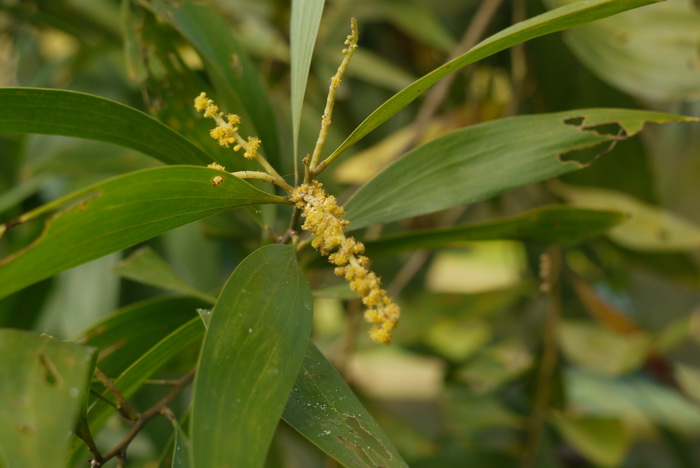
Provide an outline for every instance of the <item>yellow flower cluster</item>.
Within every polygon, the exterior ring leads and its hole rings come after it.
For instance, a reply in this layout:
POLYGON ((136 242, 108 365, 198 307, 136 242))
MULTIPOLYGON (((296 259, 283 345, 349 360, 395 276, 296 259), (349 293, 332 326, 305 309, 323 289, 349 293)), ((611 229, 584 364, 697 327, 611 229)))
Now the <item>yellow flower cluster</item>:
POLYGON ((218 141, 220 145, 227 148, 231 145, 234 145, 233 150, 238 152, 241 148, 245 149, 244 158, 251 159, 258 157, 258 151, 261 145, 260 139, 256 137, 248 137, 246 142, 238 133, 241 118, 236 114, 230 114, 226 115, 224 120, 224 115, 209 97, 203 91, 194 101, 195 108, 198 112, 202 112, 205 117, 212 118, 218 125, 210 131, 210 136, 214 139, 218 141))
POLYGON ((213 100, 207 98, 206 93, 202 92, 194 101, 196 111, 203 113, 204 117, 212 118, 218 125, 210 131, 211 137, 219 142, 220 146, 227 147, 237 143, 237 136, 238 126, 241 121, 239 116, 235 114, 228 114, 224 121, 224 114, 219 111, 219 107, 214 104, 213 100))
POLYGON ((343 231, 349 222, 343 219, 344 211, 337 203, 335 197, 326 193, 319 182, 313 181, 307 184, 302 184, 293 191, 290 198, 302 212, 305 219, 302 228, 311 232, 313 236, 312 246, 328 257, 330 262, 336 265, 335 274, 343 277, 349 282, 351 289, 357 293, 366 307, 365 319, 374 325, 370 333, 371 338, 376 342, 387 344, 391 342, 391 332, 397 325, 400 313, 399 307, 392 301, 385 290, 381 288, 381 279, 373 272, 367 269, 368 258, 363 255, 365 249, 363 244, 350 237, 346 237, 343 231))

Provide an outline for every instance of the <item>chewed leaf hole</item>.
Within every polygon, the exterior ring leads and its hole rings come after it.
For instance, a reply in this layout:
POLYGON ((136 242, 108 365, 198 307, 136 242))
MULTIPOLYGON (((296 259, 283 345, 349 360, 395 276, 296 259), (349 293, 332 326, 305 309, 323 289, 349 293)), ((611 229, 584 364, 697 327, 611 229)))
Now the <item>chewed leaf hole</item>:
POLYGON ((618 142, 617 140, 613 140, 610 142, 606 142, 590 147, 574 150, 561 154, 558 158, 563 162, 573 162, 578 163, 585 167, 591 164, 599 158, 608 153, 613 149, 618 142))
POLYGON ((586 125, 585 118, 583 117, 572 117, 563 120, 564 124, 575 127, 582 131, 589 132, 593 132, 599 135, 614 137, 616 138, 621 137, 626 137, 626 133, 623 129, 622 126, 615 122, 592 125, 586 125))
POLYGON ((564 120, 564 124, 574 126, 576 127, 580 127, 583 123, 584 121, 584 117, 572 117, 564 120))

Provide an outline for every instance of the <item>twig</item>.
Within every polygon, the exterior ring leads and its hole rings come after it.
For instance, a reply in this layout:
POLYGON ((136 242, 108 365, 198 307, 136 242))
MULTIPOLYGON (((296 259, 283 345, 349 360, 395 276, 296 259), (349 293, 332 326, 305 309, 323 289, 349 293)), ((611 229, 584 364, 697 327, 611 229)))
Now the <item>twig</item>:
MULTIPOLYGON (((423 135, 426 128, 442 103, 446 97, 452 84, 457 77, 457 73, 452 73, 440 81, 429 91, 423 104, 419 110, 415 121, 414 128, 411 139, 397 155, 400 156, 415 146, 423 135)), ((477 44, 479 40, 484 34, 486 28, 502 3, 502 0, 490 0, 482 3, 462 37, 457 47, 449 58, 449 60, 453 59, 467 51, 477 44)))
MULTIPOLYGON (((412 253, 408 260, 404 264, 402 268, 394 278, 387 288, 390 295, 394 296, 398 296, 408 283, 421 268, 430 257, 430 253, 425 250, 420 250, 412 253)), ((436 225, 436 227, 446 227, 454 225, 467 210, 469 206, 462 206, 452 210, 448 211, 436 225)))
MULTIPOLYGON (((527 74, 527 64, 524 44, 521 43, 514 46, 510 49, 511 67, 512 98, 503 113, 503 116, 509 116, 516 115, 519 107, 524 88, 524 84, 527 74)), ((524 0, 516 0, 513 6, 512 23, 516 24, 526 19, 527 14, 524 0)))
POLYGON ((276 176, 269 173, 258 171, 238 171, 230 173, 233 175, 242 179, 255 179, 272 183, 280 187, 286 191, 290 193, 293 189, 282 177, 278 175, 276 176))
POLYGON ((543 280, 541 290, 547 294, 547 318, 542 339, 543 350, 537 380, 537 385, 533 409, 527 425, 527 437, 520 468, 534 468, 537 464, 537 459, 547 413, 551 403, 552 389, 552 382, 556 369, 558 357, 557 336, 557 331, 561 314, 560 281, 561 259, 561 248, 552 246, 542 255, 541 274, 543 280))
POLYGON ((280 239, 279 243, 286 244, 296 233, 296 227, 299 220, 301 214, 301 210, 295 206, 290 222, 289 226, 284 236, 280 239))
MULTIPOLYGON (((118 460, 117 466, 125 466, 126 452, 130 444, 143 427, 158 415, 162 414, 167 417, 172 417, 172 413, 168 407, 175 399, 192 381, 195 375, 195 370, 192 370, 176 381, 173 389, 155 404, 143 413, 137 415, 130 430, 124 438, 113 448, 102 456, 95 446, 93 441, 90 451, 93 457, 91 461, 91 468, 97 468, 101 467, 109 460, 116 457, 118 460)), ((85 441, 87 438, 80 437, 85 441)), ((92 439, 91 434, 88 439, 92 439)))
POLYGON ((127 401, 118 389, 117 389, 112 380, 107 377, 97 366, 94 371, 94 375, 97 379, 115 398, 117 402, 116 408, 121 415, 130 421, 135 421, 138 417, 137 413, 133 410, 127 401))
POLYGON ((349 366, 352 355, 357 345, 360 328, 361 304, 360 300, 355 299, 348 302, 347 308, 348 320, 347 332, 343 341, 342 351, 338 363, 338 370, 342 377, 347 381, 349 378, 349 366))

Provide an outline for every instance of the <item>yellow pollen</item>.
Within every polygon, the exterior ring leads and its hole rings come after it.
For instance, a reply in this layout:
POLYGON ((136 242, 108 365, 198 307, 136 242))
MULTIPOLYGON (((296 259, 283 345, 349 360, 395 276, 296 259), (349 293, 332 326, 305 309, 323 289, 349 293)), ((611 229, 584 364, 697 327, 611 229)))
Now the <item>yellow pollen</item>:
POLYGON ((331 263, 337 265, 334 271, 336 275, 342 276, 349 282, 351 289, 359 295, 363 303, 368 309, 365 313, 365 319, 374 325, 369 336, 376 342, 386 344, 391 342, 391 332, 398 322, 400 311, 398 307, 381 287, 381 279, 373 272, 366 268, 368 260, 363 254, 365 249, 363 244, 352 237, 346 237, 343 231, 349 222, 343 219, 344 211, 337 203, 335 197, 327 195, 319 182, 313 181, 295 188, 290 198, 302 212, 305 221, 302 228, 311 232, 313 236, 312 245, 325 255, 331 263))

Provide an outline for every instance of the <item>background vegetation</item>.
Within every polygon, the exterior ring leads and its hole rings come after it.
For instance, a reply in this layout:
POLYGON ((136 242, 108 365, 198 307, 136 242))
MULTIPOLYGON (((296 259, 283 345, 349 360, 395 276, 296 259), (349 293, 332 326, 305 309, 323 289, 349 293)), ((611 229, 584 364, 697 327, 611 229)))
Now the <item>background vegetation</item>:
MULTIPOLYGON (((322 442, 327 426, 313 425, 314 434, 298 435, 294 417, 333 420, 322 413, 294 413, 289 403, 269 449, 244 433, 250 420, 278 424, 274 409, 252 406, 220 444, 265 455, 269 467, 298 467, 359 466, 403 465, 395 449, 411 467, 595 466, 700 467, 700 364, 698 348, 700 341, 700 124, 647 125, 636 138, 616 138, 636 133, 634 118, 603 113, 597 122, 603 145, 571 144, 563 159, 591 163, 587 168, 533 185, 527 180, 487 201, 455 203, 390 218, 372 185, 401 187, 401 171, 369 183, 346 207, 377 271, 402 308, 401 322, 388 348, 368 340, 360 302, 311 248, 299 252, 304 275, 292 268, 286 249, 254 260, 270 275, 290 267, 289 281, 310 282, 313 292, 313 341, 359 397, 341 411, 343 428, 372 448, 344 443, 355 460, 322 442)), ((143 169, 169 164, 220 162, 231 171, 246 167, 241 157, 208 138, 209 122, 197 117, 191 102, 204 89, 227 111, 243 113, 246 132, 260 136, 269 159, 288 180, 294 180, 290 62, 290 3, 275 0, 187 2, 199 16, 177 16, 177 6, 155 0, 0 0, 0 86, 70 89, 114 100, 149 114, 195 144, 191 148, 141 120, 128 130, 116 126, 129 110, 95 107, 94 101, 53 101, 46 95, 29 96, 8 119, 14 96, 0 98, 0 221, 9 228, 0 239, 0 271, 10 272, 8 260, 40 235, 42 222, 12 224, 24 213, 97 182, 143 169), (45 130, 44 117, 68 128, 104 119, 103 136, 45 130), (117 130, 135 135, 131 147, 111 138, 117 130), (22 111, 35 127, 13 127, 22 111), (269 96, 270 108, 256 98, 260 91, 269 96)), ((3 398, 0 411, 0 466, 58 466, 65 452, 55 440, 36 440, 22 464, 14 464, 12 443, 33 431, 30 422, 50 427, 56 421, 70 421, 76 409, 31 388, 35 374, 53 385, 89 374, 96 354, 8 329, 30 330, 99 349, 98 366, 139 413, 169 407, 171 419, 154 418, 128 447, 128 466, 189 466, 173 455, 173 433, 179 434, 179 450, 187 452, 191 391, 167 397, 172 385, 186 387, 198 358, 203 331, 196 309, 206 316, 234 268, 241 278, 252 277, 251 263, 241 262, 269 239, 261 224, 283 234, 292 210, 285 207, 237 209, 236 196, 259 203, 274 201, 268 191, 251 195, 227 179, 229 201, 205 203, 213 216, 173 229, 148 241, 119 239, 109 254, 64 272, 51 258, 68 247, 76 263, 98 240, 80 244, 95 223, 111 214, 97 211, 72 238, 48 245, 23 270, 5 274, 0 289, 13 290, 0 300, 0 341, 0 396, 24 395, 19 404, 3 398), (39 415, 24 426, 16 424, 11 408, 26 405, 39 415)), ((486 58, 441 81, 417 101, 354 146, 321 177, 327 189, 343 202, 382 168, 411 149, 449 131, 510 116, 566 112, 517 131, 510 120, 491 127, 505 148, 499 164, 519 174, 508 162, 529 150, 530 136, 551 130, 562 120, 584 126, 582 108, 626 108, 700 117, 700 7, 697 1, 668 0, 561 33, 543 36, 486 58)), ((337 67, 351 16, 360 24, 360 45, 339 90, 327 148, 336 148, 377 107, 409 84, 499 30, 568 2, 561 0, 335 1, 324 6, 297 137, 300 156, 313 149, 330 79, 337 67)), ((133 424, 93 394, 115 400, 97 375, 75 431, 87 420, 103 453, 119 445, 133 424)), ((145 201, 176 191, 182 181, 174 171, 129 188, 145 201)), ((399 188, 386 196, 411 205, 440 198, 440 182, 417 195, 399 188)), ((66 466, 84 466, 90 455, 82 442, 73 436, 66 466)), ((328 367, 304 367, 329 382, 330 389, 346 391, 328 367)), ((263 335, 245 350, 256 373, 254 355, 273 337, 263 335)), ((302 332, 285 345, 301 359, 307 339, 302 332)), ((253 378, 259 395, 278 384, 253 378)), ((425 155, 440 161, 443 147, 423 147, 425 155)), ((313 347, 304 359, 325 363, 313 347)), ((207 408, 213 425, 221 424, 213 406, 207 408)), ((211 177, 204 168, 185 177, 211 177)), ((173 216, 188 216, 173 206, 173 216)))

